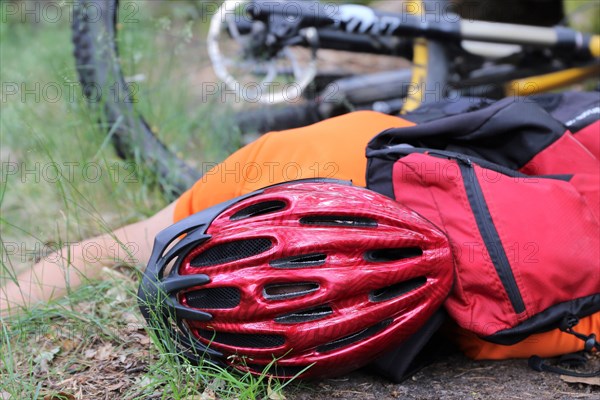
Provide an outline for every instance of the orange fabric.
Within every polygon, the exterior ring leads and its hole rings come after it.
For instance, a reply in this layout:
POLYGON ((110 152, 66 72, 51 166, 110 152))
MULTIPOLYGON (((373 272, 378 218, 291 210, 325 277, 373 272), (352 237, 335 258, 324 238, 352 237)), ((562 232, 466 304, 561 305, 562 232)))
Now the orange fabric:
MULTIPOLYGON (((558 329, 543 333, 532 335, 526 339, 514 345, 507 346, 494 344, 483 340, 472 333, 463 329, 457 327, 454 336, 461 350, 470 358, 479 360, 488 359, 528 358, 533 355, 544 357, 552 357, 584 350, 584 342, 571 334, 563 332, 558 329)), ((581 319, 577 325, 572 329, 586 335, 600 332, 600 311, 587 317, 581 319)))
POLYGON ((366 162, 365 151, 367 143, 377 134, 387 128, 411 126, 415 124, 404 119, 371 111, 359 111, 326 120, 306 127, 265 134, 257 140, 234 153, 222 163, 214 166, 189 190, 181 196, 176 205, 174 216, 175 222, 208 207, 267 186, 292 180, 318 177, 351 180, 358 186, 366 186, 366 162))

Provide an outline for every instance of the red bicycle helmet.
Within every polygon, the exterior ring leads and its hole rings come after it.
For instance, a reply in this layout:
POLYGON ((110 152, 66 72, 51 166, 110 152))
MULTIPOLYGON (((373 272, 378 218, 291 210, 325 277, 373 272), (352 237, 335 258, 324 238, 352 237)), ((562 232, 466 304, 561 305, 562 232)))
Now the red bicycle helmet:
POLYGON ((283 378, 297 376, 304 378, 340 375, 365 365, 392 348, 404 343, 421 328, 441 305, 449 293, 453 280, 453 263, 448 240, 442 232, 421 216, 383 195, 339 181, 325 180, 291 182, 269 187, 218 205, 191 216, 166 229, 157 236, 150 261, 139 289, 140 308, 148 321, 162 321, 183 354, 196 363, 203 359, 259 374, 269 366, 268 374, 283 378))

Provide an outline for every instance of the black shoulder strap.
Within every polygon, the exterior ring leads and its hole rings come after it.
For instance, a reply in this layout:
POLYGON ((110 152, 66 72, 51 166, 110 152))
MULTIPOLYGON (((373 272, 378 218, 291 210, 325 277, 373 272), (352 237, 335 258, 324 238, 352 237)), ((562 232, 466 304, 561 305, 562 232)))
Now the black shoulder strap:
POLYGON ((551 94, 560 101, 551 108, 545 108, 552 116, 563 124, 570 132, 575 133, 600 119, 600 91, 592 91, 588 92, 567 92, 559 94, 551 94))
POLYGON ((534 101, 526 98, 508 98, 492 103, 488 100, 467 98, 455 103, 443 102, 425 106, 417 112, 408 115, 408 119, 415 118, 427 119, 435 114, 433 110, 437 107, 439 118, 427 121, 412 127, 389 129, 375 136, 367 146, 367 157, 386 148, 401 144, 406 144, 417 147, 449 151, 473 156, 516 170, 522 167, 534 157, 564 134, 565 126, 556 120, 534 101))
MULTIPOLYGON (((596 340, 596 336, 594 333, 587 335, 574 331, 573 327, 578 324, 579 320, 575 315, 564 317, 560 324, 559 329, 564 332, 569 333, 585 342, 584 352, 567 354, 559 358, 558 364, 576 364, 580 366, 586 363, 587 359, 583 353, 592 351, 594 349, 600 352, 600 343, 596 340)), ((531 368, 539 372, 549 372, 576 377, 593 377, 600 376, 600 370, 592 372, 577 372, 557 366, 548 364, 548 361, 538 356, 533 356, 529 358, 528 364, 531 368)))
MULTIPOLYGON (((580 377, 587 378, 600 376, 600 370, 593 372, 578 372, 557 366, 548 364, 546 360, 540 357, 536 356, 529 357, 528 363, 529 367, 536 371, 541 372, 549 372, 564 375, 576 377, 580 377)), ((559 359, 559 363, 561 362, 559 359)))
POLYGON ((434 336, 448 316, 443 309, 439 309, 425 324, 419 331, 410 337, 407 341, 395 348, 387 352, 373 363, 371 367, 375 372, 397 383, 400 383, 434 361, 445 350, 440 348, 446 341, 435 340, 434 336))

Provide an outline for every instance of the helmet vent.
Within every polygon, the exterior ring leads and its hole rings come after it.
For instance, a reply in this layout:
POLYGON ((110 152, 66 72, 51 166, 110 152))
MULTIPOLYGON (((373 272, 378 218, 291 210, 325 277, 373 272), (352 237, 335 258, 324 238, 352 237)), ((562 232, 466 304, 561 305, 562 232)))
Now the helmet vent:
POLYGON ((284 201, 276 200, 266 201, 254 204, 244 208, 238 211, 229 218, 234 221, 258 216, 275 212, 279 211, 285 208, 287 205, 284 201))
POLYGON ((394 284, 383 288, 372 291, 369 295, 369 300, 373 302, 380 302, 392 299, 401 296, 422 286, 426 284, 427 280, 426 277, 419 277, 394 284))
POLYGON ((366 261, 375 262, 386 262, 397 261, 405 259, 410 258, 421 256, 423 252, 420 248, 416 247, 407 247, 403 248, 389 248, 373 250, 369 251, 365 253, 364 257, 366 261))
POLYGON ((241 240, 220 244, 210 248, 194 257, 190 262, 190 266, 195 267, 202 267, 216 265, 234 261, 254 256, 269 250, 272 246, 271 240, 264 238, 254 238, 241 240))
POLYGON ((317 347, 317 351, 323 353, 331 351, 340 348, 345 347, 359 341, 364 340, 374 335, 385 328, 392 323, 392 319, 389 319, 382 321, 377 324, 365 329, 355 333, 347 336, 317 347))
POLYGON ((341 227, 377 227, 378 225, 374 219, 363 217, 343 215, 317 215, 313 216, 308 216, 300 218, 300 223, 306 225, 336 226, 341 227))
POLYGON ((294 283, 276 284, 266 285, 263 290, 263 295, 266 300, 281 300, 304 296, 319 290, 319 284, 314 282, 301 282, 299 283, 294 283))
POLYGON ((236 288, 230 287, 217 287, 211 288, 197 290, 186 293, 185 297, 187 302, 187 305, 194 308, 205 309, 228 309, 233 308, 239 305, 241 297, 240 291, 236 288))
POLYGON ((285 342, 285 338, 279 335, 261 334, 248 334, 224 332, 204 329, 198 329, 197 332, 199 336, 214 343, 217 343, 230 346, 246 348, 270 348, 282 346, 285 342))
POLYGON ((294 377, 301 373, 306 371, 311 365, 289 366, 282 366, 275 363, 271 365, 246 364, 246 366, 250 369, 260 374, 265 373, 272 376, 277 377, 294 377))
POLYGON ((328 306, 322 306, 310 309, 287 314, 277 317, 274 320, 279 323, 288 324, 300 323, 312 321, 324 318, 332 314, 333 312, 332 308, 328 306))
POLYGON ((275 268, 288 269, 301 268, 317 266, 323 265, 325 263, 327 256, 324 254, 315 253, 289 257, 271 261, 270 265, 275 268))

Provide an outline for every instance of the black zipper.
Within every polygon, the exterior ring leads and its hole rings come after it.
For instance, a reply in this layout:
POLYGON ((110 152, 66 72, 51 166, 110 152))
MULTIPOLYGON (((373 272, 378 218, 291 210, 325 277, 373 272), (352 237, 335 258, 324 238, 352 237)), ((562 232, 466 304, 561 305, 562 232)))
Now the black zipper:
MULTIPOLYGON (((479 182, 477 178, 471 161, 466 155, 449 151, 418 148, 407 148, 403 147, 398 149, 399 153, 407 155, 413 153, 421 153, 437 157, 456 160, 461 172, 468 199, 478 227, 479 231, 498 276, 508 296, 515 313, 522 313, 526 309, 506 254, 488 208, 479 182)), ((526 176, 519 173, 511 174, 512 171, 507 168, 493 168, 491 163, 478 159, 477 164, 509 176, 526 176)))
POLYGON ((503 247, 497 230, 494 224, 480 185, 471 162, 467 157, 460 155, 454 155, 450 158, 455 158, 458 162, 469 203, 475 217, 478 228, 496 271, 506 291, 515 313, 519 314, 525 311, 525 306, 505 251, 503 247))

